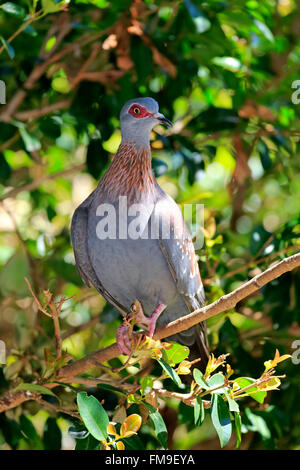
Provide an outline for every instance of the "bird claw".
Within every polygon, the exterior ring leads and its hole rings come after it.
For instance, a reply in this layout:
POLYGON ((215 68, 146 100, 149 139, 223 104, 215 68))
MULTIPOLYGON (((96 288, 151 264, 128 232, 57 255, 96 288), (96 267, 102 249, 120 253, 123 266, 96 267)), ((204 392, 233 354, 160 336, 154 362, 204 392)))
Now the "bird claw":
POLYGON ((132 305, 129 313, 125 319, 122 325, 118 328, 117 335, 117 343, 120 353, 126 355, 131 356, 133 348, 137 348, 140 344, 144 336, 143 332, 136 341, 136 333, 133 332, 134 325, 138 323, 144 325, 148 327, 148 331, 147 336, 152 338, 154 334, 156 326, 156 322, 161 313, 163 312, 166 307, 166 305, 162 303, 158 304, 150 318, 146 317, 143 312, 142 306, 137 299, 132 305))
POLYGON ((130 355, 131 353, 131 349, 132 347, 130 339, 130 332, 129 327, 125 324, 123 324, 118 328, 117 333, 117 343, 120 353, 126 355, 130 355))

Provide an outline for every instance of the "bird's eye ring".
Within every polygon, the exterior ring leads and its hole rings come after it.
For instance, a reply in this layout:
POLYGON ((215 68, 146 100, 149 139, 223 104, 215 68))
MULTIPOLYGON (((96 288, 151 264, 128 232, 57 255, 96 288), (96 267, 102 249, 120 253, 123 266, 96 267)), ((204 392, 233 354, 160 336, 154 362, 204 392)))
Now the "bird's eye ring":
POLYGON ((140 113, 140 109, 137 107, 136 106, 133 110, 133 111, 135 114, 139 114, 140 113))

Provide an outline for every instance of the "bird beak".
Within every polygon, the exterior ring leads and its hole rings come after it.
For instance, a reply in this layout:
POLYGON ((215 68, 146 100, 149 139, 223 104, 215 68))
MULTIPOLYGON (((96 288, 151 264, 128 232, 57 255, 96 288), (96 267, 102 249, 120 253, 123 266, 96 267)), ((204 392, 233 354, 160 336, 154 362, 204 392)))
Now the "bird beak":
POLYGON ((167 126, 168 127, 173 127, 173 125, 171 121, 166 118, 163 114, 159 113, 155 113, 154 116, 155 120, 156 118, 160 124, 163 124, 167 126))

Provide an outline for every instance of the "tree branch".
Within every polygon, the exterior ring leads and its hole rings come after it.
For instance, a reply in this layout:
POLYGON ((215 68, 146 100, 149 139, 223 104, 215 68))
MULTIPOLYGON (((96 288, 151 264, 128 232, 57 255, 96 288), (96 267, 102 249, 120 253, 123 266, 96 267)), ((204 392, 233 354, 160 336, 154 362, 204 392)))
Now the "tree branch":
POLYGON ((39 394, 27 391, 20 390, 17 390, 13 391, 9 391, 4 394, 0 397, 0 413, 16 407, 23 403, 23 402, 31 400, 36 399, 40 396, 39 394))
MULTIPOLYGON (((179 393, 170 391, 163 389, 155 389, 155 392, 159 397, 164 398, 173 398, 178 399, 184 403, 189 406, 194 406, 196 398, 194 392, 193 392, 186 394, 179 393)), ((211 402, 207 400, 203 400, 203 405, 205 409, 209 409, 211 402)))
POLYGON ((67 99, 65 100, 61 100, 51 104, 45 105, 44 107, 40 108, 23 111, 17 112, 15 115, 16 120, 25 121, 29 119, 36 119, 40 117, 45 116, 55 111, 61 110, 69 107, 72 101, 71 99, 67 99))
POLYGON ((64 177, 72 173, 83 170, 87 166, 83 163, 78 165, 77 165, 59 172, 44 176, 39 179, 34 180, 26 185, 16 188, 14 188, 6 193, 1 197, 0 196, 0 201, 3 201, 5 199, 14 197, 18 194, 23 191, 31 191, 35 189, 45 182, 53 180, 57 178, 64 177))
MULTIPOLYGON (((223 296, 213 303, 208 305, 157 329, 153 339, 159 340, 165 338, 185 330, 220 313, 235 307, 237 303, 262 287, 266 284, 285 273, 294 269, 300 265, 300 252, 272 265, 266 270, 228 294, 223 296)), ((95 366, 95 361, 102 363, 120 355, 117 344, 115 342, 113 345, 95 352, 64 367, 58 371, 58 377, 68 377, 77 375, 95 366)))
MULTIPOLYGON (((300 266, 300 252, 272 265, 266 270, 230 293, 221 297, 215 302, 195 311, 168 324, 159 328, 154 335, 154 339, 162 339, 187 329, 220 313, 235 307, 237 303, 262 287, 269 282, 294 269, 300 266)), ((57 378, 60 382, 81 381, 80 377, 75 376, 93 367, 98 363, 102 363, 120 355, 117 344, 115 343, 110 346, 97 351, 64 367, 58 371, 57 378)), ((9 409, 17 406, 31 399, 36 399, 36 395, 30 392, 18 391, 9 391, 0 398, 0 413, 9 409)), ((50 388, 56 387, 55 383, 44 384, 50 388)), ((166 392, 160 390, 160 395, 165 394, 166 397, 166 392)))

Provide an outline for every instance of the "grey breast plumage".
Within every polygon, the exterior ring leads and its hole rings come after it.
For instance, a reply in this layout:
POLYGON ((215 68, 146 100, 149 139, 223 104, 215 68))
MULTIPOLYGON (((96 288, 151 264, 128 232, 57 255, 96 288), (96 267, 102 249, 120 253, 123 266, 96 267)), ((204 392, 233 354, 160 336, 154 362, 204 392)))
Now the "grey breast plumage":
MULTIPOLYGON (((134 300, 139 299, 146 315, 150 316, 160 301, 168 306, 158 321, 158 325, 167 323, 189 313, 203 304, 204 300, 203 288, 191 238, 185 227, 181 236, 171 230, 170 237, 166 237, 159 228, 159 237, 152 240, 150 224, 157 223, 161 226, 166 217, 174 227, 174 221, 178 222, 179 227, 183 227, 181 211, 173 200, 161 191, 151 205, 148 200, 147 207, 152 207, 144 216, 142 223, 148 232, 148 238, 99 239, 96 229, 100 219, 97 215, 97 208, 108 201, 102 198, 101 185, 76 209, 72 221, 71 232, 77 268, 84 282, 88 285, 93 285, 105 298, 109 302, 122 312, 127 312, 134 300)), ((171 338, 190 346, 195 342, 195 329, 191 328, 171 338)), ((117 216, 116 232, 118 237, 118 203, 113 203, 117 216)))

